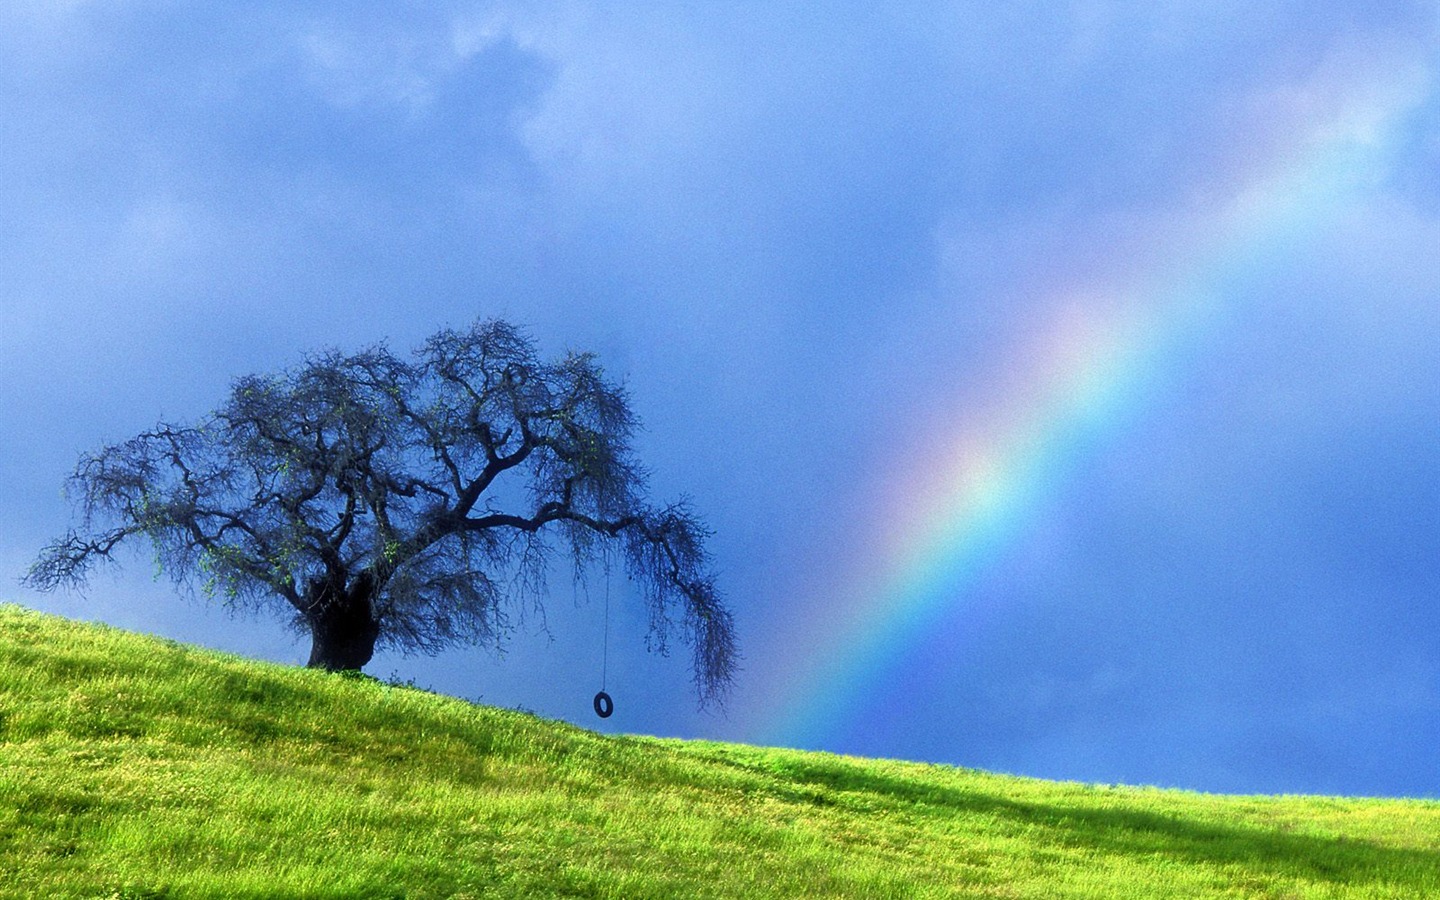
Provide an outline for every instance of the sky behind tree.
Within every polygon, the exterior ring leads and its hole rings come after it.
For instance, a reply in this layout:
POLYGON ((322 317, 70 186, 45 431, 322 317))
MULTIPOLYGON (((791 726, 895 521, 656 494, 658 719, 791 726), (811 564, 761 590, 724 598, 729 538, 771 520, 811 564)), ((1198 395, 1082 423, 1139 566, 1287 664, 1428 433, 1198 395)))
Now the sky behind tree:
MULTIPOLYGON (((0 508, 0 572, 15 580, 72 514, 58 490, 80 454, 167 420, 194 421, 221 401, 233 377, 292 366, 308 351, 387 343, 403 354, 439 328, 497 315, 525 325, 546 350, 591 349, 630 389, 657 498, 688 494, 715 531, 712 549, 747 658, 725 713, 696 713, 684 655, 646 655, 644 611, 618 576, 575 588, 562 573, 508 644, 425 659, 377 658, 371 673, 610 730, 728 739, 944 762, 1040 776, 1232 791, 1436 795, 1440 688, 1440 15, 1429 2, 712 4, 203 4, 80 1, 0 5, 0 508), (608 593, 613 718, 594 719, 608 593)), ((179 600, 142 550, 79 596, 0 590, 24 604, 290 663, 307 650, 276 622, 231 620, 218 606, 179 600)))

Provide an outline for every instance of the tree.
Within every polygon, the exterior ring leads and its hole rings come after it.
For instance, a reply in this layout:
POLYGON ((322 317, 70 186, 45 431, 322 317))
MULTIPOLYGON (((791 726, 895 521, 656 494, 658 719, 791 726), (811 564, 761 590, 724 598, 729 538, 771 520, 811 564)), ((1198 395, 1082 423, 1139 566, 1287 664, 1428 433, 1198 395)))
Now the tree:
POLYGON ((509 612, 527 596, 538 603, 557 551, 568 557, 577 576, 615 549, 648 606, 652 644, 663 652, 679 606, 701 704, 722 697, 737 668, 732 616, 717 595, 704 544, 709 533, 684 501, 655 509, 645 498, 646 471, 635 460, 630 441, 637 424, 624 389, 608 380, 591 354, 571 354, 554 363, 541 362, 531 339, 506 322, 489 320, 462 331, 442 329, 406 362, 381 345, 353 355, 327 351, 282 374, 238 378, 225 404, 194 427, 166 424, 81 458, 67 486, 80 511, 80 526, 44 549, 24 579, 39 590, 83 586, 90 568, 133 538, 149 539, 160 567, 181 587, 223 597, 231 610, 284 612, 313 641, 308 665, 333 670, 364 668, 378 646, 431 654, 455 644, 498 641, 513 628, 509 612))

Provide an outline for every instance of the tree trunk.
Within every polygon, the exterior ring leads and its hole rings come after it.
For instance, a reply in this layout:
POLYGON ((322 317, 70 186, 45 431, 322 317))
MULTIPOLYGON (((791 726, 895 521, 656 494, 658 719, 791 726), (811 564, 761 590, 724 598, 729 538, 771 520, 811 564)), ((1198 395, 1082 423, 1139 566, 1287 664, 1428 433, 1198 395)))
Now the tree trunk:
POLYGON ((371 600, 374 594, 374 580, 368 573, 361 573, 348 588, 331 582, 312 582, 309 593, 309 611, 305 614, 311 630, 312 649, 307 666, 333 671, 362 669, 372 658, 380 627, 374 616, 371 600))

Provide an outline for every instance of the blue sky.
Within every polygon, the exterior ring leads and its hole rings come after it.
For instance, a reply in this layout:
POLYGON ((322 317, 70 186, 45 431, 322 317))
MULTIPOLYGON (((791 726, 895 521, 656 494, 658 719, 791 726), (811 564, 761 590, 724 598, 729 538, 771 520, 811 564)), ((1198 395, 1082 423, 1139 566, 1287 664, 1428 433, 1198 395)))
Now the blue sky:
MULTIPOLYGON (((0 594, 28 605, 293 663, 308 653, 280 625, 177 599, 141 552, 79 596, 33 594, 14 583, 39 548, 71 521, 59 487, 79 454, 167 419, 200 417, 239 375, 282 368, 317 347, 413 346, 439 327, 499 315, 527 325, 546 350, 591 349, 631 388, 657 497, 689 494, 715 530, 713 554, 747 654, 740 685, 723 714, 695 712, 683 651, 664 659, 643 652, 644 612, 613 582, 609 729, 763 742, 954 763, 1040 776, 1232 791, 1438 795, 1440 709, 1440 16, 1431 3, 1162 3, 634 4, 29 2, 0 5, 0 495, 0 594), (797 733, 778 712, 807 702, 789 686, 846 650, 821 640, 832 594, 880 610, 851 577, 897 531, 923 458, 962 453, 944 439, 1021 405, 1050 328, 1152 314, 1169 296, 1147 287, 1179 270, 1213 293, 1220 315, 1159 348, 1131 381, 1122 412, 1074 446, 997 550, 823 727, 797 733), (1231 209, 1290 172, 1309 172, 1285 220, 1214 252, 1219 211, 1231 209), (1310 165, 1327 147, 1350 153, 1334 172, 1310 165)), ((375 661, 370 671, 593 726, 603 605, 559 581, 543 616, 528 614, 507 648, 375 661)))

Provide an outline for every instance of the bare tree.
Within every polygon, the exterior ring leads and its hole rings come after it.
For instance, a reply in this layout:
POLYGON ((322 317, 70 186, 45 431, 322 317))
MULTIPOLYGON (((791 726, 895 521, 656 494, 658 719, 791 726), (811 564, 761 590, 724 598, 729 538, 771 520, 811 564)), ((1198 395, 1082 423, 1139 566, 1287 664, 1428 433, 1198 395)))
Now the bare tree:
POLYGON ((675 618, 682 620, 693 654, 694 681, 702 704, 722 697, 737 668, 732 616, 717 595, 704 544, 709 533, 684 502, 655 509, 645 499, 646 473, 633 457, 630 439, 637 424, 624 389, 608 380, 589 353, 542 363, 529 337, 505 322, 489 320, 464 331, 441 330, 407 362, 380 346, 356 354, 324 353, 280 374, 239 378, 223 406, 194 427, 166 424, 82 458, 68 484, 81 514, 81 526, 44 549, 24 580, 40 590, 83 585, 92 565, 135 536, 150 540, 160 566, 182 587, 222 597, 232 610, 282 612, 313 639, 309 665, 332 670, 364 668, 378 646, 431 654, 458 643, 496 642, 511 630, 514 605, 527 596, 539 603, 554 555, 564 553, 579 574, 614 547, 648 605, 652 642, 663 651, 675 618))

